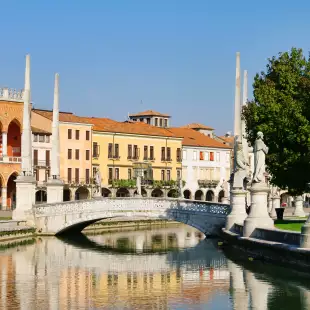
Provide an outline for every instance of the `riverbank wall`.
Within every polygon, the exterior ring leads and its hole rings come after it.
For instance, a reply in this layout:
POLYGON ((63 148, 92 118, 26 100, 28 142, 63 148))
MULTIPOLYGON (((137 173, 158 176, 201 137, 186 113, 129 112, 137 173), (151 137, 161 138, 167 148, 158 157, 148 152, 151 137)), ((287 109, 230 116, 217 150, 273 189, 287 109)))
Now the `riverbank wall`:
POLYGON ((310 267, 310 249, 299 247, 302 233, 276 229, 268 229, 256 228, 251 237, 243 237, 243 226, 235 224, 234 228, 231 232, 223 228, 220 236, 224 241, 224 246, 228 245, 236 248, 248 256, 249 260, 259 260, 273 263, 287 267, 287 265, 297 270, 304 271, 310 267))

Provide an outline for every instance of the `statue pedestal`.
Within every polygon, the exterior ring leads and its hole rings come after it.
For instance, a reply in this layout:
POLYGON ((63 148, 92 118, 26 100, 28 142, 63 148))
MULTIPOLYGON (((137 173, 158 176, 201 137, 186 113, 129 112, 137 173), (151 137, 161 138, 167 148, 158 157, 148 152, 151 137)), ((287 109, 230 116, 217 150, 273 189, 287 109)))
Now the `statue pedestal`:
POLYGON ((33 176, 27 176, 19 175, 15 181, 16 183, 16 207, 14 211, 13 209, 12 216, 12 220, 26 220, 28 225, 34 226, 34 220, 32 212, 32 208, 35 203, 35 191, 36 181, 33 176))
POLYGON ((272 208, 270 212, 270 216, 271 218, 275 218, 277 217, 276 208, 280 208, 280 197, 276 197, 278 196, 272 198, 272 208))
POLYGON ((306 222, 302 227, 301 230, 300 243, 300 247, 303 248, 310 248, 310 214, 306 222))
POLYGON ((226 220, 226 224, 225 228, 228 230, 232 230, 234 227, 235 223, 243 225, 244 220, 247 216, 246 209, 245 200, 247 193, 247 191, 242 189, 234 189, 232 190, 231 191, 231 209, 232 207, 231 213, 227 216, 226 220))
POLYGON ((50 203, 63 202, 63 190, 64 184, 62 180, 58 179, 52 179, 52 178, 48 180, 46 184, 47 190, 47 203, 50 203))
POLYGON ((268 213, 267 204, 267 197, 270 190, 266 183, 255 183, 250 187, 251 197, 251 207, 250 212, 248 216, 245 220, 243 230, 243 237, 250 237, 253 233, 256 228, 267 228, 274 229, 274 222, 270 217, 268 213))
POLYGON ((297 217, 304 217, 306 216, 304 211, 303 208, 303 200, 302 196, 298 196, 294 198, 295 205, 295 209, 293 215, 297 217))
POLYGON ((271 213, 272 211, 273 205, 272 198, 270 197, 268 197, 268 213, 271 213))
POLYGON ((221 203, 225 204, 229 204, 229 202, 228 197, 223 197, 221 201, 221 203))
POLYGON ((100 198, 102 196, 100 192, 97 191, 93 193, 93 198, 100 198))

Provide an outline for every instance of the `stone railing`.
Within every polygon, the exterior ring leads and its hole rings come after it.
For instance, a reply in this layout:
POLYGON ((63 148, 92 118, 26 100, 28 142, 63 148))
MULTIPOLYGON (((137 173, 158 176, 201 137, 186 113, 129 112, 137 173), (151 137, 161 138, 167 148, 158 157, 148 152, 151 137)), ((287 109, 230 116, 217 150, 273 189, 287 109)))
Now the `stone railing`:
POLYGON ((170 198, 98 198, 99 199, 73 201, 48 204, 37 204, 33 206, 36 217, 37 216, 61 215, 68 214, 93 213, 104 211, 113 212, 164 212, 168 210, 174 210, 186 212, 207 213, 215 215, 224 216, 228 215, 230 211, 230 206, 225 204, 209 202, 170 198))
POLYGON ((10 101, 23 102, 23 95, 24 91, 22 90, 18 90, 10 88, 4 87, 2 88, 0 88, 0 100, 6 100, 10 101))

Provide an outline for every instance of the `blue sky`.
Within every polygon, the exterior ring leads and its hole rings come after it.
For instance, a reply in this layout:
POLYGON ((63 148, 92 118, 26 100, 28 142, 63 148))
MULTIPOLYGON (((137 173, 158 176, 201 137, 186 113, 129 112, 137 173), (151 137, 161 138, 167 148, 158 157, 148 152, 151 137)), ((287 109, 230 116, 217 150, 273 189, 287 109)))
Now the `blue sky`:
POLYGON ((267 58, 294 46, 303 48, 305 52, 309 52, 310 1, 262 1, 160 0, 98 0, 8 1, 0 0, 1 14, 0 85, 16 88, 23 88, 25 54, 30 52, 32 64, 32 98, 36 107, 51 108, 53 99, 53 81, 55 72, 60 72, 61 110, 74 112, 79 115, 108 117, 124 121, 128 113, 149 109, 171 114, 173 125, 178 126, 193 122, 198 122, 214 127, 219 135, 233 129, 233 116, 235 61, 235 51, 240 51, 242 69, 248 69, 250 92, 254 75, 265 68, 267 58))

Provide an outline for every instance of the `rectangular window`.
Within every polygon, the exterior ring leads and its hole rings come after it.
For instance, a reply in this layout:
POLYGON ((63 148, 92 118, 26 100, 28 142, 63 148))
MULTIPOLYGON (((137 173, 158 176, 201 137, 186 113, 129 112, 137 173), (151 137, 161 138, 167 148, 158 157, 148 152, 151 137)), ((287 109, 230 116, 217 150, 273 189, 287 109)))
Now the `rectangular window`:
POLYGON ((171 179, 171 171, 169 170, 167 170, 167 181, 170 181, 171 179))
POLYGON ((68 159, 72 159, 72 149, 68 149, 68 159))
POLYGON ((150 118, 145 119, 147 120, 147 124, 150 124, 150 120, 151 122, 150 118))
POLYGON ((168 126, 168 120, 166 119, 164 119, 164 127, 167 128, 168 126))
POLYGON ((155 126, 158 127, 158 118, 155 118, 155 126))
POLYGON ((86 140, 89 141, 90 139, 90 131, 86 131, 86 140))
POLYGON ((204 160, 204 152, 200 151, 199 154, 199 158, 200 160, 204 160))
POLYGON ((79 149, 76 149, 75 152, 75 159, 78 160, 79 160, 79 149))
POLYGON ((68 129, 68 139, 72 139, 72 129, 68 129))
POLYGON ((148 158, 148 146, 144 146, 144 160, 147 160, 148 158))
POLYGON ((154 160, 154 146, 150 146, 150 160, 154 160))
POLYGON ((90 171, 91 170, 87 169, 86 168, 85 173, 86 184, 89 184, 90 182, 90 171))
POLYGON ((49 168, 50 164, 50 150, 46 150, 45 156, 46 162, 46 166, 48 166, 49 168))
POLYGON ((35 171, 36 181, 39 181, 39 169, 36 169, 35 171))
POLYGON ((193 160, 196 161, 197 159, 197 153, 195 150, 193 153, 193 160))
POLYGON ((162 147, 161 150, 161 161, 165 161, 165 147, 162 147))
POLYGON ((130 159, 132 159, 132 145, 128 145, 128 154, 127 158, 130 159))
POLYGON ((93 142, 93 157, 99 157, 99 146, 97 142, 93 142))
POLYGON ((79 168, 75 168, 75 183, 79 183, 79 168))
POLYGON ((181 149, 179 148, 177 148, 176 155, 177 162, 181 162, 181 149))
POLYGON ((75 139, 78 140, 79 140, 80 131, 78 130, 76 130, 75 133, 75 139))
POLYGON ((220 162, 220 154, 218 151, 216 154, 216 161, 219 162, 220 162))
POLYGON ((132 178, 132 169, 130 168, 128 168, 128 180, 131 180, 132 178))
POLYGON ((187 159, 187 151, 185 150, 183 150, 183 157, 182 155, 184 161, 185 160, 187 159))
POLYGON ((210 161, 214 161, 214 152, 210 152, 210 161))
POLYGON ((90 150, 86 150, 86 160, 90 160, 90 150))
POLYGON ((161 170, 161 180, 164 181, 165 179, 165 170, 161 170))
POLYGON ((119 158, 119 144, 115 144, 115 149, 114 158, 119 158))
POLYGON ((95 174, 96 176, 97 168, 96 167, 93 167, 92 172, 94 173, 92 174, 94 178, 95 174))
POLYGON ((33 162, 34 160, 34 164, 35 166, 38 165, 38 150, 34 150, 33 156, 34 158, 33 162))
POLYGON ((113 168, 109 168, 109 176, 108 177, 109 181, 113 179, 113 168))
POLYGON ((133 157, 134 159, 138 159, 139 157, 138 150, 138 146, 136 145, 134 145, 134 152, 133 157))
POLYGON ((45 142, 48 143, 50 142, 50 137, 51 136, 47 135, 45 137, 45 142))
POLYGON ((181 178, 181 170, 177 170, 177 180, 180 180, 181 178))
POLYGON ((226 162, 228 163, 230 159, 230 154, 228 153, 226 153, 226 162))
POLYGON ((45 142, 44 136, 43 135, 39 135, 39 142, 45 142))
POLYGON ((72 168, 68 168, 68 169, 67 175, 68 179, 69 184, 72 180, 72 168))
POLYGON ((33 137, 33 141, 36 142, 38 141, 38 135, 34 134, 33 137))
POLYGON ((163 119, 161 117, 159 121, 160 127, 163 127, 163 119))
POLYGON ((167 147, 167 161, 171 161, 171 148, 169 147, 167 147))
POLYGON ((118 180, 119 180, 119 168, 115 168, 115 179, 118 180))
POLYGON ((112 155, 113 151, 113 145, 114 144, 110 143, 108 145, 108 158, 112 158, 113 154, 112 155))

